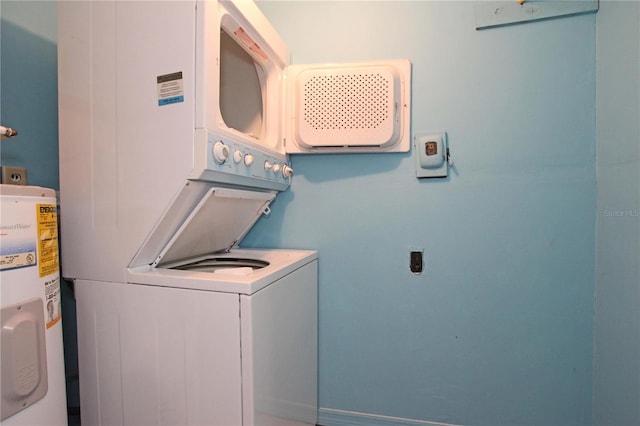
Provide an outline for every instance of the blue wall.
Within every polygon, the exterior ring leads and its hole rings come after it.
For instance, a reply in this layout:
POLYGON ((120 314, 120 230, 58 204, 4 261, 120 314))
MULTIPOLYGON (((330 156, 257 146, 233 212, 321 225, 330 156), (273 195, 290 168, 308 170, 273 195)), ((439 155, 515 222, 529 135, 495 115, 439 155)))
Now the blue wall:
POLYGON ((596 184, 595 176, 595 14, 481 31, 474 30, 474 2, 258 2, 290 47, 293 63, 335 62, 406 58, 413 62, 413 133, 446 130, 457 169, 449 180, 416 180, 413 154, 295 156, 292 161, 296 174, 292 188, 276 200, 271 216, 261 221, 244 245, 316 248, 320 251, 320 401, 322 424, 359 416, 336 410, 459 424, 582 425, 591 423, 596 184), (426 271, 415 277, 408 270, 410 247, 425 248, 426 271))
POLYGON ((594 350, 595 365, 594 374, 594 423, 600 425, 640 425, 640 419, 640 21, 640 2, 611 2, 602 2, 597 21, 597 140, 598 144, 597 157, 598 182, 596 312, 594 350))
POLYGON ((1 154, 0 165, 7 166, 26 167, 28 184, 58 189, 57 65, 57 56, 56 43, 57 37, 56 2, 46 1, 12 1, 2 0, 0 27, 0 49, 1 53, 0 70, 0 124, 17 129, 19 133, 17 137, 1 141, 1 154))

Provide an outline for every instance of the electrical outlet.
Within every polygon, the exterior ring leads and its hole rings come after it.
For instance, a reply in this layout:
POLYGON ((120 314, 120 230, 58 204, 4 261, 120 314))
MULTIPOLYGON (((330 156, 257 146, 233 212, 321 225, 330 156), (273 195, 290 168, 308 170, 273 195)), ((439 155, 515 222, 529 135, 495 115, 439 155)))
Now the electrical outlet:
POLYGON ((27 178, 26 169, 21 167, 1 166, 1 184, 27 185, 27 178))
POLYGON ((411 250, 410 253, 410 270, 414 275, 418 275, 422 273, 423 269, 423 250, 411 250))

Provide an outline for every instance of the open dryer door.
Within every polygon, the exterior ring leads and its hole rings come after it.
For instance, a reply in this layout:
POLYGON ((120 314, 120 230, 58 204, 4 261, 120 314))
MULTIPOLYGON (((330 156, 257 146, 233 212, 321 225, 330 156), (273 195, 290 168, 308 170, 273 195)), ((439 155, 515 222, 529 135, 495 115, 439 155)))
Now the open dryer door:
POLYGON ((411 65, 407 59, 358 63, 297 65, 290 65, 287 70, 287 112, 286 121, 287 143, 286 148, 288 153, 347 153, 370 152, 407 152, 410 148, 411 65))

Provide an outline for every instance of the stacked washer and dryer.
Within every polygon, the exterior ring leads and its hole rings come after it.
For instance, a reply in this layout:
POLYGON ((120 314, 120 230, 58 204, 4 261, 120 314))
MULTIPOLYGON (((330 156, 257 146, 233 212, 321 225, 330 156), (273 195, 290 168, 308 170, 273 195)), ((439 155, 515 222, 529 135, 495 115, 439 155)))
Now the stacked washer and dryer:
POLYGON ((308 250, 240 249, 237 244, 269 207, 278 192, 289 188, 292 172, 279 135, 281 92, 279 71, 288 64, 288 51, 253 2, 59 2, 59 73, 61 248, 62 275, 74 282, 77 310, 81 416, 83 424, 264 425, 315 425, 317 417, 317 252, 308 250))
POLYGON ((76 284, 81 413, 83 424, 266 425, 315 425, 317 418, 317 252, 310 250, 256 249, 238 248, 243 237, 260 217, 269 213, 269 205, 280 191, 288 190, 293 173, 287 152, 405 152, 409 150, 410 64, 407 60, 358 64, 290 67, 288 48, 254 2, 212 0, 123 2, 115 1, 58 2, 59 117, 62 275, 76 284))

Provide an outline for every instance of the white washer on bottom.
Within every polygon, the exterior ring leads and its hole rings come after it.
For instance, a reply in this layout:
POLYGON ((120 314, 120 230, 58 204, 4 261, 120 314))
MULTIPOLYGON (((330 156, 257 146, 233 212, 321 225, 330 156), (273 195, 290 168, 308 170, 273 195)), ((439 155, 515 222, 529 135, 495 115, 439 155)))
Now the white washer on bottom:
POLYGON ((263 249, 241 249, 233 247, 266 209, 275 194, 268 192, 204 187, 196 190, 168 211, 127 269, 125 284, 76 279, 81 406, 82 424, 207 425, 315 425, 317 418, 317 255, 316 251, 263 249))
POLYGON ((317 254, 311 251, 249 250, 236 249, 226 256, 265 260, 269 265, 249 275, 233 275, 232 271, 217 273, 154 269, 133 271, 130 275, 132 283, 121 284, 78 280, 76 283, 82 424, 279 425, 316 424, 317 415, 317 254))

